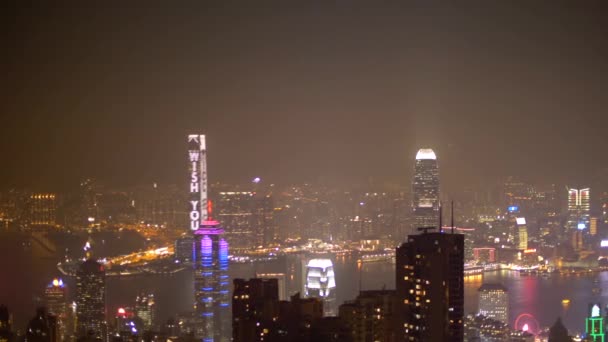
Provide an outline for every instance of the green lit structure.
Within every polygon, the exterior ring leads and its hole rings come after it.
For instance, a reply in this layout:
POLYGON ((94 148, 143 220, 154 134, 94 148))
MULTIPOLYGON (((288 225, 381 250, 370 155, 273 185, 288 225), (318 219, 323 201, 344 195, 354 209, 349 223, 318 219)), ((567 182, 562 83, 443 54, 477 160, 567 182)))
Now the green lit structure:
POLYGON ((605 342, 604 319, 601 315, 601 310, 599 304, 590 304, 590 317, 586 318, 586 333, 588 337, 591 341, 598 342, 605 342))

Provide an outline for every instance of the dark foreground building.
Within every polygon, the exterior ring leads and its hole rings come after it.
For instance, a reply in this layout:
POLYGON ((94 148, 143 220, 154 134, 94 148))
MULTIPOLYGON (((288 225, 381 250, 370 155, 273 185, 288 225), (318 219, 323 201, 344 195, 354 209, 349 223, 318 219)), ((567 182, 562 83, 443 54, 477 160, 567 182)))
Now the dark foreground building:
POLYGON ((439 232, 425 233, 418 235, 410 235, 407 241, 397 248, 396 257, 396 289, 400 307, 399 314, 401 314, 398 334, 404 341, 447 342, 463 342, 464 296, 464 235, 439 232))
POLYGON ((234 290, 232 298, 232 318, 233 342, 273 341, 280 342, 348 342, 352 341, 351 333, 340 317, 323 317, 323 302, 317 298, 300 298, 299 293, 291 297, 291 301, 280 301, 278 294, 278 280, 253 278, 249 280, 239 279, 234 279, 234 290))

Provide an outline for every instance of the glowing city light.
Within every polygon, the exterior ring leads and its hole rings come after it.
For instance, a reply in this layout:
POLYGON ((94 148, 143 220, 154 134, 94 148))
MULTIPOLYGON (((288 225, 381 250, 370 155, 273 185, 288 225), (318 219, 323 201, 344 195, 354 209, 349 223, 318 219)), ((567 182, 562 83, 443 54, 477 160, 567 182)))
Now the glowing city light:
POLYGON ((256 183, 260 183, 261 179, 260 177, 255 177, 252 181, 252 182, 258 184, 256 183))

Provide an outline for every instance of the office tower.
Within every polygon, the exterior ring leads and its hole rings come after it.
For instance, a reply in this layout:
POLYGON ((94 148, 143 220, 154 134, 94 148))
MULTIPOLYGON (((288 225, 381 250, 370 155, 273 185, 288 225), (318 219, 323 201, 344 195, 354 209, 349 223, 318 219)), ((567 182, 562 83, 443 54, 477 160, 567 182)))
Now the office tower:
POLYGON ((323 301, 324 313, 325 316, 336 316, 336 286, 334 270, 332 261, 329 259, 312 259, 306 264, 305 279, 304 294, 306 298, 317 298, 323 301))
POLYGON ((341 305, 339 309, 339 316, 351 332, 352 336, 354 342, 363 342, 370 341, 387 342, 398 341, 397 337, 398 311, 400 307, 396 291, 392 290, 373 290, 369 291, 361 291, 355 300, 341 305))
POLYGON ((224 238, 224 231, 217 221, 209 220, 209 210, 207 198, 207 179, 206 144, 204 135, 188 135, 189 175, 190 227, 194 237, 194 296, 195 300, 194 325, 194 334, 196 338, 208 342, 229 341, 231 333, 230 325, 228 263, 228 244, 224 238))
POLYGON ((504 186, 505 206, 510 207, 518 207, 521 212, 527 213, 529 209, 531 209, 535 191, 533 187, 517 178, 509 175, 505 181, 504 186))
POLYGON ((136 297, 135 308, 135 315, 141 319, 145 329, 147 330, 151 330, 155 322, 156 310, 154 294, 150 293, 142 293, 136 297))
POLYGON ((47 227, 56 227, 56 215, 55 213, 57 205, 56 204, 56 198, 55 194, 48 194, 32 194, 30 197, 30 225, 40 227, 42 226, 47 227))
POLYGON ((32 342, 61 342, 57 332, 57 321, 55 316, 48 314, 44 308, 38 308, 35 316, 29 322, 26 331, 25 341, 32 342))
POLYGON ((265 279, 255 278, 250 280, 238 279, 233 279, 234 289, 232 303, 232 337, 235 342, 244 342, 268 340, 274 329, 275 322, 279 315, 278 279, 265 279))
POLYGON ((55 278, 45 289, 45 304, 49 314, 56 316, 57 330, 59 339, 63 341, 67 337, 68 313, 66 288, 62 279, 55 278))
POLYGON ((412 184, 413 200, 414 228, 427 227, 438 227, 439 197, 439 172, 437 158, 432 149, 420 149, 417 153, 415 163, 413 185, 412 184))
POLYGON ((256 273, 255 276, 256 278, 265 279, 276 279, 278 283, 278 296, 279 300, 287 300, 287 278, 285 273, 256 273))
POLYGON ((516 221, 518 236, 518 249, 522 250, 526 250, 528 247, 528 231, 526 221, 527 220, 523 217, 518 217, 517 219, 516 217, 516 221))
POLYGON ((590 188, 580 189, 569 188, 568 191, 568 215, 567 228, 570 230, 584 230, 589 228, 590 202, 590 188))
POLYGON ((106 333, 105 308, 105 270, 103 266, 91 258, 81 264, 76 274, 76 299, 77 329, 76 333, 78 337, 87 336, 93 336, 97 338, 101 338, 105 340, 106 333))
POLYGON ((192 236, 185 236, 178 238, 175 242, 174 248, 175 252, 174 255, 174 259, 181 262, 189 262, 193 261, 194 245, 194 240, 192 236))
POLYGON ((485 283, 478 289, 479 301, 479 309, 478 313, 486 317, 491 318, 506 324, 509 324, 509 313, 508 306, 509 302, 508 297, 508 292, 506 288, 500 284, 485 283))
POLYGON ((422 234, 409 236, 407 241, 396 249, 396 288, 402 317, 399 324, 398 339, 412 341, 463 341, 464 291, 464 236, 460 234, 454 234, 426 231, 422 234))
POLYGON ((258 246, 267 246, 276 240, 277 237, 274 220, 274 202, 271 195, 264 195, 259 198, 256 198, 255 223, 255 241, 258 246))
POLYGON ((597 235, 598 231, 598 226, 599 218, 597 217, 590 217, 589 230, 589 234, 593 236, 597 235))
POLYGON ((215 209, 217 219, 221 222, 226 231, 226 238, 232 249, 244 249, 256 247, 260 244, 256 241, 255 234, 255 219, 254 215, 255 203, 255 196, 253 192, 219 192, 217 198, 215 209))
POLYGON ((585 330, 590 342, 591 341, 598 342, 605 342, 605 334, 604 319, 601 313, 600 304, 589 304, 589 317, 586 319, 585 330))

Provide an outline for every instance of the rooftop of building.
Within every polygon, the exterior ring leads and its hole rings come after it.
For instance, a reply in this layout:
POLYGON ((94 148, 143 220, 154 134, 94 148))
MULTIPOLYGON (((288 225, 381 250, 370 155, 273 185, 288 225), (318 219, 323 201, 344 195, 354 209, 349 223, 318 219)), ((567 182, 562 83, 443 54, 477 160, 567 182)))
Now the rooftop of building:
POLYGON ((431 149, 426 148, 422 149, 419 149, 416 155, 416 160, 437 160, 436 155, 434 151, 431 149))
POLYGON ((508 290, 506 287, 499 283, 485 283, 481 285, 481 287, 477 290, 480 291, 500 290, 507 292, 508 290))

